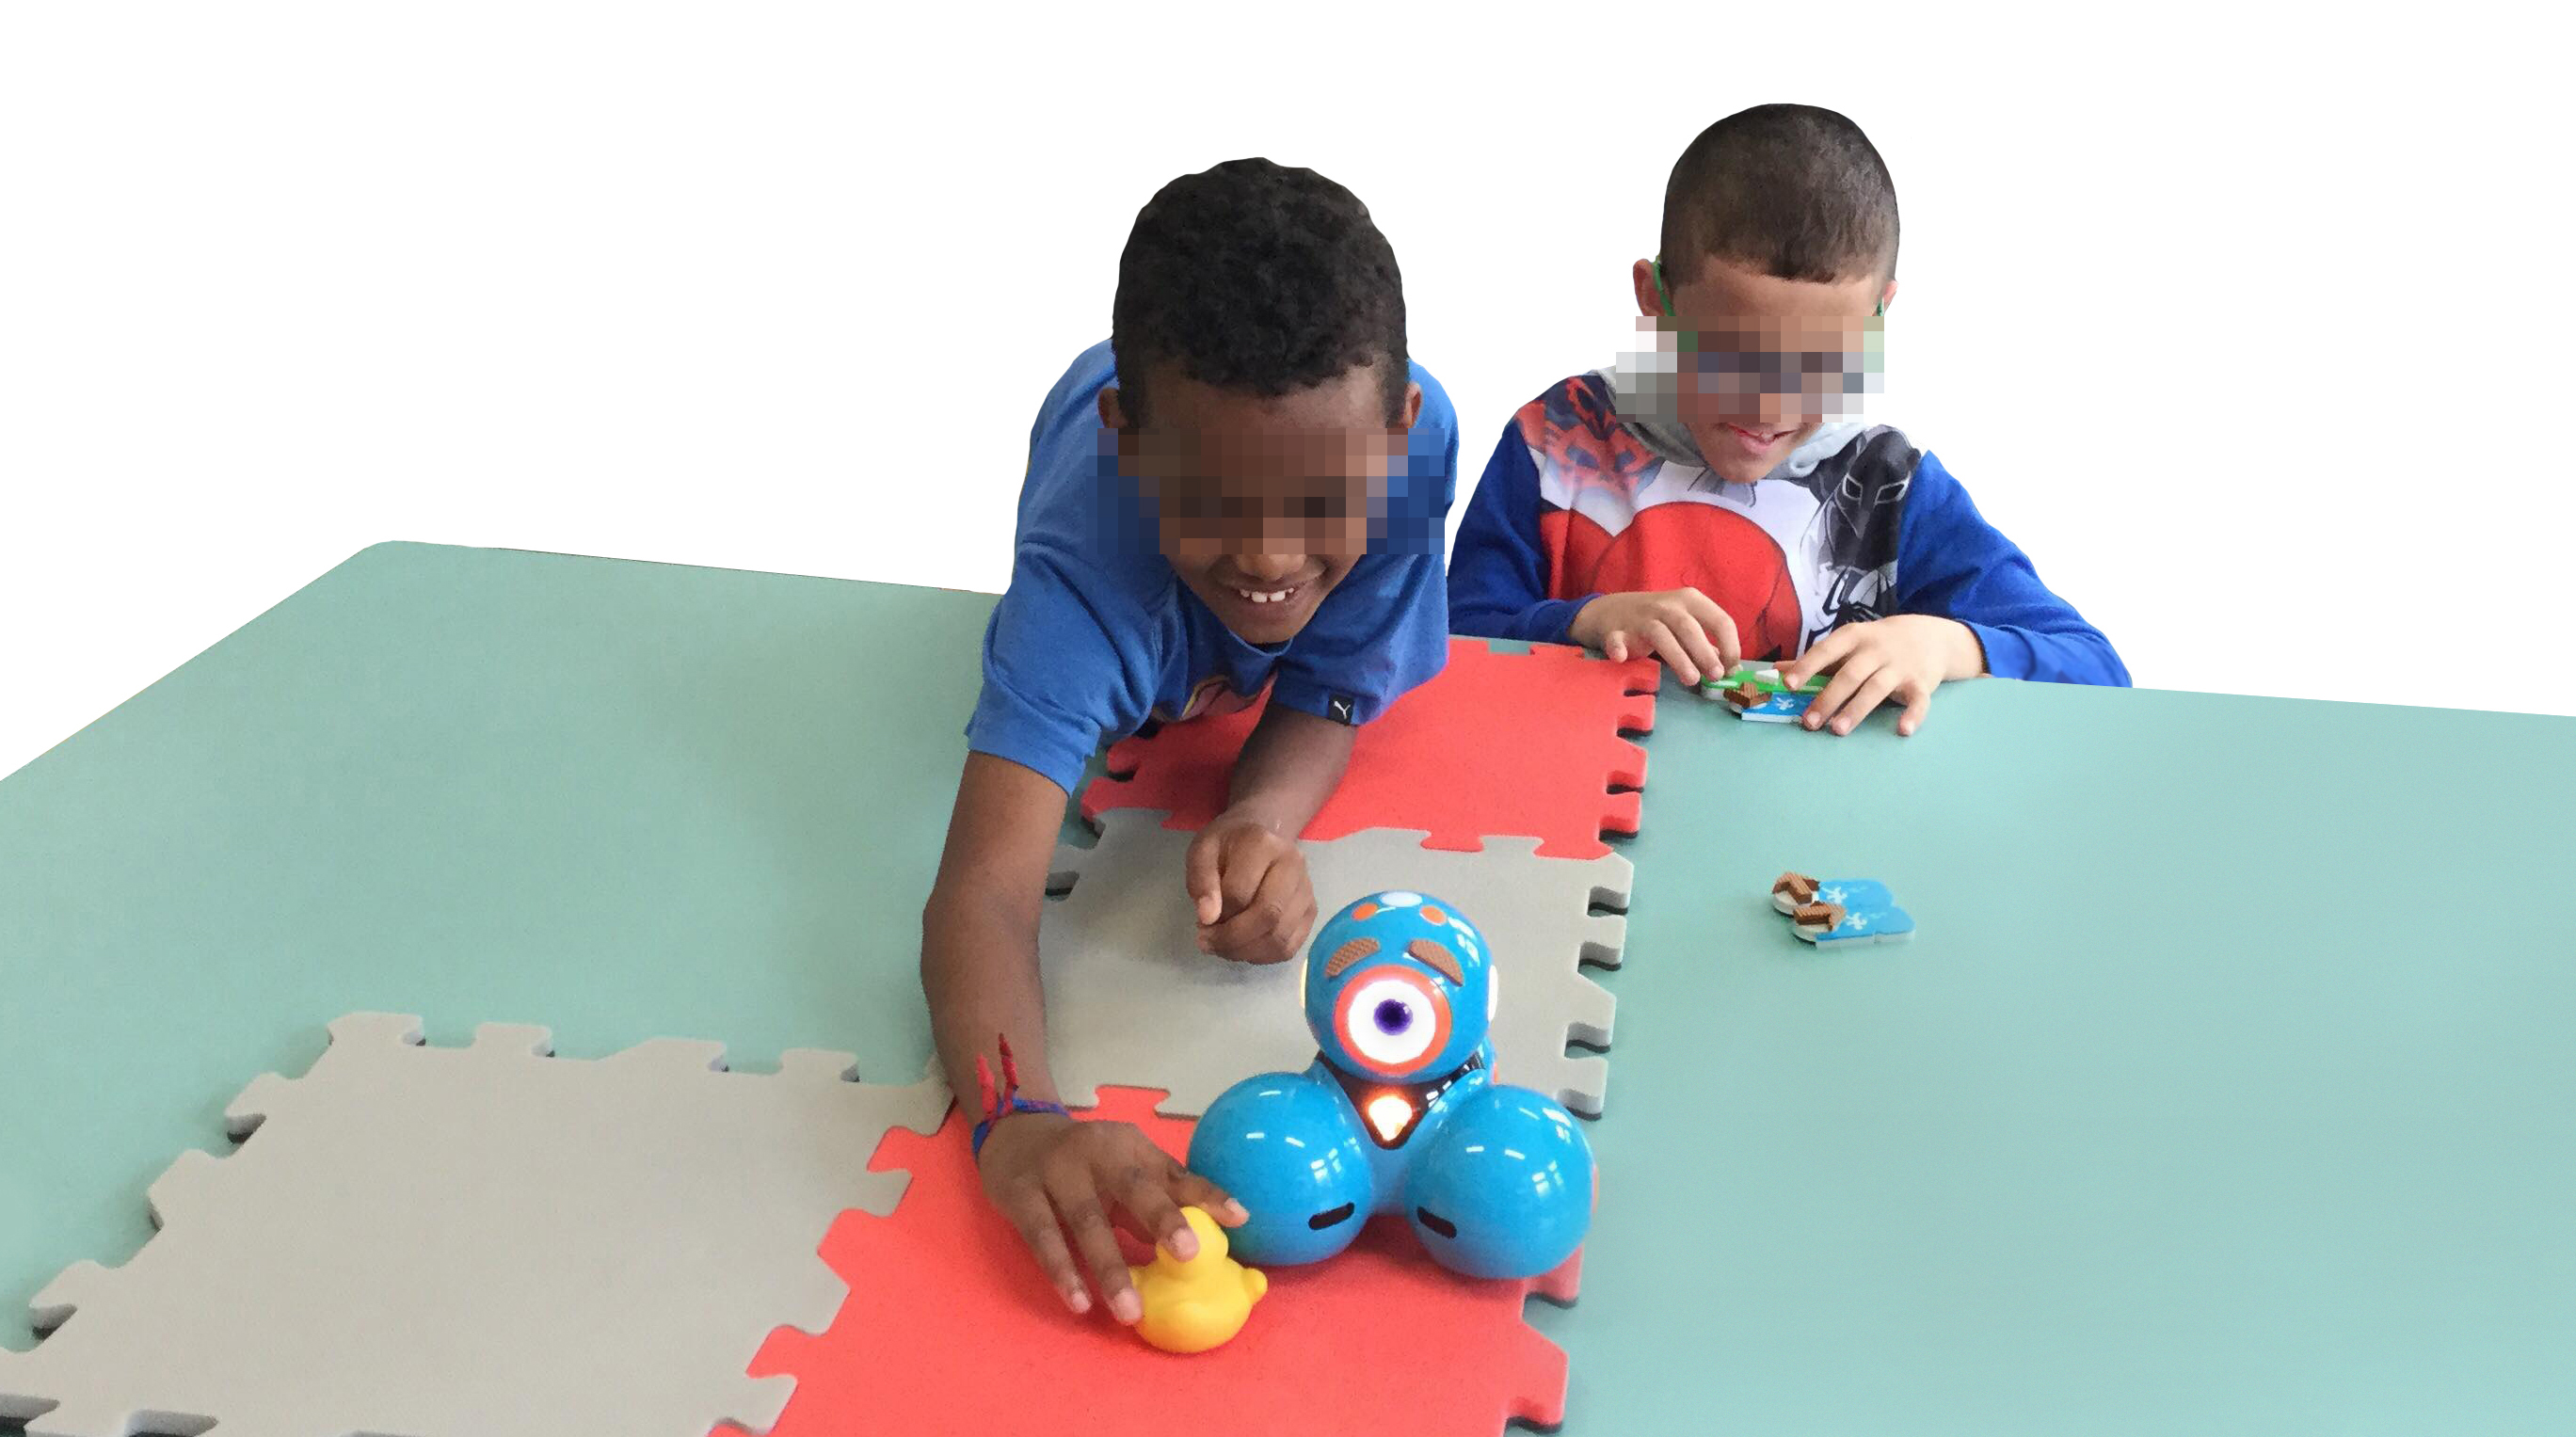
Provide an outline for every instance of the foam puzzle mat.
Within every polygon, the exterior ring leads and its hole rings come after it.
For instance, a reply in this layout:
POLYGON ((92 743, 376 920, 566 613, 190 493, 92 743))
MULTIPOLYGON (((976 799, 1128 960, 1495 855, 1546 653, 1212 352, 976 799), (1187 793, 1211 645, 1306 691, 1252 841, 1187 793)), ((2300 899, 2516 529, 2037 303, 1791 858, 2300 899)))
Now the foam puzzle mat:
POLYGON ((416 1018, 358 1013, 330 1024, 330 1045, 302 1079, 258 1078, 226 1111, 239 1151, 184 1154, 149 1190, 158 1233, 119 1269, 77 1263, 37 1296, 33 1320, 44 1337, 30 1353, 0 1352, 0 1416, 29 1419, 29 1437, 122 1437, 132 1431, 247 1437, 561 1437, 568 1433, 700 1437, 721 1420, 764 1431, 788 1399, 791 1379, 748 1377, 748 1363, 781 1324, 819 1329, 843 1302, 843 1287, 814 1250, 840 1212, 894 1212, 906 1174, 868 1162, 892 1128, 934 1131, 950 1099, 940 1082, 890 1087, 849 1081, 855 1062, 843 1053, 788 1052, 774 1075, 726 1072, 719 1044, 658 1039, 594 1061, 552 1058, 547 1029, 486 1024, 467 1048, 426 1048, 416 1018))
MULTIPOLYGON (((1264 966, 1228 962, 1196 948, 1196 917, 1181 880, 1190 834, 1163 826, 1155 813, 1121 810, 1105 815, 1095 848, 1060 847, 1040 935, 1049 1019, 1050 1064, 1067 1103, 1086 1104, 1101 1084, 1150 1087, 1166 1091, 1165 1114, 1196 1116, 1230 1084, 1259 1072, 1304 1069, 1316 1054, 1302 1009, 1302 960, 1264 966)), ((1611 1044, 1613 996, 1581 970, 1621 963, 1632 866, 1616 855, 1580 860, 1540 857, 1536 838, 1490 838, 1479 853, 1427 848, 1424 833, 1374 830, 1303 846, 1320 916, 1376 891, 1405 888, 1433 895, 1469 918, 1492 942, 1500 1005, 1492 1028, 1498 1080, 1537 1089, 1587 1117, 1602 1112, 1609 1062, 1598 1054, 1567 1056, 1568 1040, 1599 1049, 1611 1044)))
MULTIPOLYGON (((1428 847, 1469 850, 1491 835, 1534 836, 1546 857, 1593 858, 1610 852, 1603 834, 1634 835, 1647 771, 1645 750, 1622 735, 1651 731, 1663 666, 1651 658, 1612 664, 1563 646, 1538 645, 1526 653, 1498 652, 1477 640, 1453 639, 1447 668, 1357 731, 1348 773, 1302 836, 1327 841, 1372 828, 1424 829, 1428 847)), ((1106 758, 1108 774, 1084 788, 1081 812, 1095 822, 1114 809, 1163 811, 1170 827, 1196 831, 1223 809, 1233 763, 1264 707, 1258 704, 1238 713, 1198 718, 1115 744, 1106 758)))
MULTIPOLYGON (((1428 1260, 1400 1219, 1377 1221, 1345 1255, 1315 1266, 1265 1268, 1270 1286, 1241 1333, 1219 1349, 1183 1358, 1154 1350, 1101 1314, 1072 1316, 1004 1218, 983 1197, 959 1113, 934 1137, 890 1133, 877 1162, 913 1172, 913 1183, 891 1219, 851 1213, 832 1228, 821 1255, 850 1280, 850 1299, 821 1337, 781 1332, 752 1370, 796 1375, 797 1389, 773 1437, 840 1437, 854 1433, 1128 1437, 1148 1433, 1302 1437, 1401 1431, 1409 1437, 1497 1437, 1512 1420, 1548 1429, 1561 1422, 1568 1374, 1566 1354, 1529 1325, 1523 1311, 1532 1295, 1570 1304, 1577 1292, 1581 1255, 1535 1283, 1460 1278, 1428 1260)), ((1104 1088, 1098 1115, 1136 1123, 1173 1156, 1185 1153, 1191 1124, 1155 1115, 1156 1092, 1104 1088)))

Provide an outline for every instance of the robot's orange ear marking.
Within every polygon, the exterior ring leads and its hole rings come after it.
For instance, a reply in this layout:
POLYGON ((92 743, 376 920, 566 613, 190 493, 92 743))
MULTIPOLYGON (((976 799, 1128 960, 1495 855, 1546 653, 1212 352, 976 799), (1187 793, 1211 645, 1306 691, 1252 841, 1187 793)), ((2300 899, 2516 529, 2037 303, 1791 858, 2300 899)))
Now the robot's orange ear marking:
POLYGON ((1421 908, 1420 912, 1425 919, 1435 925, 1446 925, 1447 921, 1446 915, 1438 907, 1427 904, 1421 908))
POLYGON ((1407 946, 1406 954, 1431 967, 1454 984, 1464 984, 1463 969, 1457 957, 1446 947, 1431 939, 1417 938, 1407 946))
POLYGON ((1364 901, 1353 909, 1351 916, 1355 921, 1364 921, 1376 915, 1380 910, 1377 904, 1364 901))
POLYGON ((1377 939, 1369 937, 1353 938, 1333 953, 1324 970, 1326 979, 1337 977, 1361 961, 1377 953, 1381 948, 1377 939))

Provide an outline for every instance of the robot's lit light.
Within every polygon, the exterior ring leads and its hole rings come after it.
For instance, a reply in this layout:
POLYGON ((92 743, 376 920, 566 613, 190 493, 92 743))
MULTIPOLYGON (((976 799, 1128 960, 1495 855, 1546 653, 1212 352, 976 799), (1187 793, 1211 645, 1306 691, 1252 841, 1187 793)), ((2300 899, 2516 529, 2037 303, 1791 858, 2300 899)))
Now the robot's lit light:
POLYGON ((1383 1140, 1391 1142, 1402 1132, 1413 1117, 1412 1105, 1402 1095, 1391 1093, 1382 1093, 1370 1099, 1366 1106, 1367 1116, 1383 1140))

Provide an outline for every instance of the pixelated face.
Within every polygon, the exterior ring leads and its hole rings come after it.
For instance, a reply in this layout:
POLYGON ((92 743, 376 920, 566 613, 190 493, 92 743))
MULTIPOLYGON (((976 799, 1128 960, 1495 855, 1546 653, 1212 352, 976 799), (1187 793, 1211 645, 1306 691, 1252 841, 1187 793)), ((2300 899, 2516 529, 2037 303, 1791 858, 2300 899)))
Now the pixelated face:
POLYGON ((1131 425, 1113 387, 1100 395, 1101 423, 1115 434, 1121 472, 1134 483, 1157 520, 1160 549, 1185 584, 1237 635, 1257 645, 1287 642, 1306 626, 1321 601, 1369 549, 1373 515, 1382 513, 1389 472, 1404 460, 1408 431, 1421 406, 1419 386, 1409 386, 1399 426, 1388 427, 1376 365, 1354 368, 1333 381, 1285 395, 1264 396, 1205 385, 1168 369, 1153 373, 1146 422, 1131 425))
POLYGON ((1894 295, 1895 282, 1868 276, 1829 283, 1781 279, 1741 265, 1708 258, 1685 280, 1669 264, 1665 273, 1672 311, 1665 315, 1650 261, 1637 263, 1641 331, 1648 331, 1676 369, 1679 413, 1713 472, 1731 482, 1752 482, 1763 477, 1827 420, 1855 416, 1862 395, 1876 390, 1882 363, 1881 324, 1873 312, 1894 295))

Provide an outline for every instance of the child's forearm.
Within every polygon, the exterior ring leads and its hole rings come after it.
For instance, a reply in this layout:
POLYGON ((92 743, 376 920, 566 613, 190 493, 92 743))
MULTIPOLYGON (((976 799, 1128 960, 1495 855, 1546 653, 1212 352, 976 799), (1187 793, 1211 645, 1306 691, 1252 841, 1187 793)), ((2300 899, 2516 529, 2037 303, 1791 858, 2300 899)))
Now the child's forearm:
POLYGON ((1943 617, 1968 626, 1977 638, 1982 672, 1998 677, 2125 686, 2130 677, 2108 640, 2070 604, 2041 582, 2027 555, 1983 518, 1956 479, 1930 454, 1920 458, 1908 491, 1897 559, 1897 612, 1943 617))
POLYGON ((994 897, 954 895, 936 890, 923 914, 922 976, 938 1058, 952 1092, 970 1105, 977 1090, 976 1064, 979 1055, 991 1064, 999 1037, 1010 1041, 1022 1095, 1045 1102, 1058 1100, 1047 1058, 1043 989, 1038 961, 1037 928, 1041 900, 1034 895, 1025 905, 994 897))
POLYGON ((937 878, 923 912, 922 980, 942 1069, 959 1100, 971 1103, 977 1093, 976 1059, 997 1059, 997 1039, 1008 1038, 1025 1095, 1052 1102, 1057 1096, 1048 1066, 1038 940, 1045 884, 1067 795, 1062 787, 1025 766, 978 752, 968 755, 937 878))
POLYGON ((1602 596, 1590 595, 1574 599, 1533 598, 1524 608, 1480 606, 1474 600, 1462 601, 1453 590, 1450 629, 1461 636, 1543 643, 1567 644, 1580 642, 1571 634, 1575 620, 1586 604, 1602 596))
POLYGON ((1352 727, 1273 703, 1269 706, 1238 757, 1231 784, 1227 816, 1259 822, 1284 838, 1295 839, 1335 790, 1346 770, 1356 733, 1352 727))
POLYGON ((2107 638, 2069 610, 2058 624, 1968 624, 1978 641, 1985 671, 2007 677, 2053 682, 2128 687, 2132 678, 2107 638))

